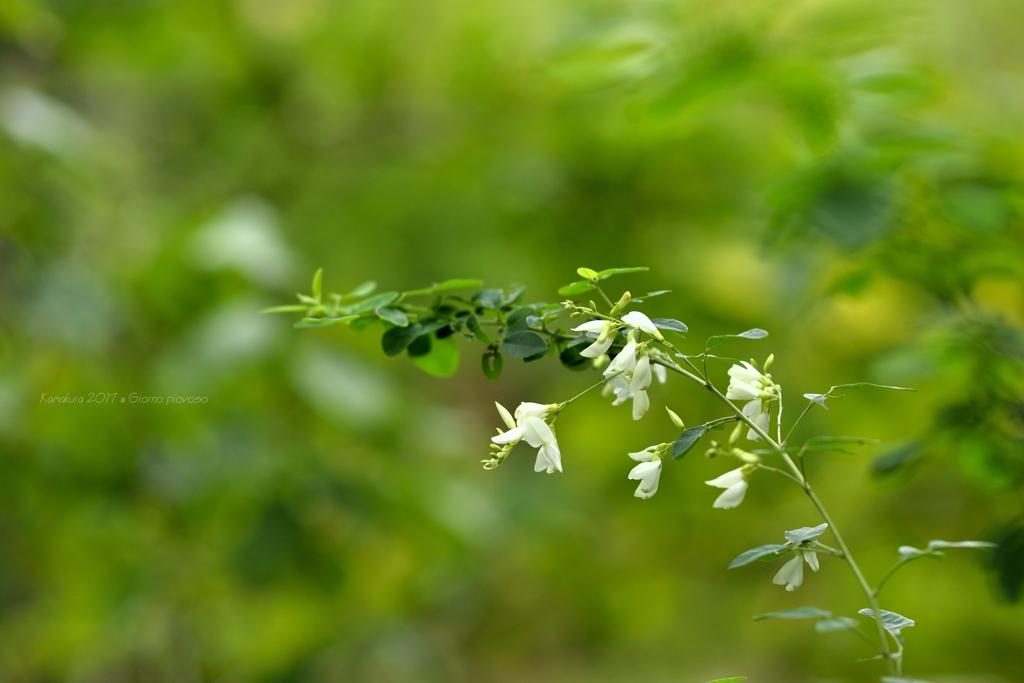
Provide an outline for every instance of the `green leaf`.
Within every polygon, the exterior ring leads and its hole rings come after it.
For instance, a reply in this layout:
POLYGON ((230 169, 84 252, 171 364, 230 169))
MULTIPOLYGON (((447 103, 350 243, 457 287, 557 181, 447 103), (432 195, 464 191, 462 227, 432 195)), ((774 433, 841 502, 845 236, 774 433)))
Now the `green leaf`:
POLYGON ((509 314, 506 320, 509 330, 516 330, 527 329, 529 326, 528 318, 535 315, 536 311, 532 306, 524 306, 516 309, 509 314))
POLYGON ((502 301, 502 305, 511 305, 519 301, 525 291, 525 287, 520 284, 512 284, 506 289, 504 297, 502 301))
POLYGON ((857 620, 847 617, 840 616, 829 619, 821 619, 815 625, 815 630, 819 633, 824 633, 857 628, 860 624, 857 620))
POLYGON ((825 436, 817 436, 809 439, 805 442, 809 448, 820 445, 827 444, 834 444, 843 443, 865 445, 877 445, 881 443, 879 440, 861 437, 825 436))
POLYGON ((422 334, 410 343, 406 350, 410 357, 424 356, 429 353, 432 347, 431 338, 429 334, 422 334))
POLYGON ((343 296, 346 298, 358 298, 367 296, 377 289, 377 282, 370 280, 362 283, 350 292, 343 296))
POLYGON ((317 302, 321 301, 322 293, 322 281, 323 269, 321 266, 315 273, 312 280, 311 289, 312 296, 317 302))
POLYGON ((736 683, 740 681, 748 680, 746 676, 741 676, 735 677, 721 679, 717 679, 708 683, 736 683))
POLYGON ((732 339, 761 339, 768 336, 768 332, 759 328, 756 328, 736 334, 722 335, 713 336, 708 339, 706 343, 706 348, 710 349, 732 339))
MULTIPOLYGON (((898 637, 903 629, 909 627, 916 626, 916 622, 897 613, 885 610, 878 610, 881 617, 883 627, 894 636, 898 637)), ((858 613, 875 619, 875 613, 873 609, 869 608, 865 608, 858 611, 858 613)))
POLYGON ((480 341, 489 346, 493 346, 494 342, 486 333, 483 329, 476 315, 471 313, 466 319, 466 325, 476 338, 480 341))
POLYGON ((753 617, 753 621, 759 621, 769 619, 830 619, 833 617, 832 613, 815 607, 806 606, 799 608, 766 614, 753 617))
POLYGON ((379 320, 376 316, 358 317, 349 325, 353 331, 360 332, 373 326, 379 320))
POLYGON ((934 540, 929 542, 927 548, 922 550, 911 546, 900 546, 898 549, 899 554, 906 559, 915 559, 921 557, 931 557, 935 559, 943 559, 946 555, 939 550, 944 549, 992 549, 998 546, 994 543, 979 541, 972 541, 950 542, 939 540, 934 540))
POLYGON ((578 281, 559 288, 558 293, 563 296, 572 296, 595 289, 595 285, 588 281, 578 281))
POLYGON ((528 358, 535 355, 545 353, 548 349, 548 343, 538 334, 531 331, 514 331, 507 335, 505 339, 502 343, 502 348, 509 356, 517 358, 528 358))
POLYGON ((741 567, 765 557, 771 556, 771 559, 775 559, 780 556, 782 550, 788 551, 790 546, 786 544, 770 544, 760 546, 744 552, 735 558, 728 566, 729 569, 741 567))
POLYGON ((489 289, 487 290, 482 290, 474 294, 472 298, 473 303, 483 308, 490 309, 496 309, 500 307, 502 303, 503 295, 502 290, 498 289, 489 289))
POLYGON ((922 456, 923 452, 922 444, 916 440, 896 447, 879 456, 872 462, 871 469, 873 476, 883 476, 892 473, 922 456))
MULTIPOLYGON (((312 328, 332 326, 347 318, 303 318, 292 325, 296 328, 312 328)), ((346 319, 353 319, 353 317, 349 317, 346 319)))
POLYGON ((584 357, 580 354, 582 349, 578 345, 574 346, 570 343, 560 352, 559 357, 562 364, 568 369, 575 371, 582 371, 593 367, 592 359, 584 357))
POLYGON ((381 319, 386 320, 396 326, 400 327, 404 327, 408 326, 409 322, 408 318, 405 312, 399 309, 383 306, 376 309, 376 313, 381 319))
POLYGON ((876 388, 903 391, 916 392, 918 391, 913 388, 908 388, 896 386, 884 385, 866 382, 859 382, 855 383, 836 385, 829 390, 844 389, 876 388))
POLYGON ((670 330, 682 333, 686 333, 688 331, 688 327, 683 323, 675 319, 655 318, 652 321, 656 327, 661 329, 670 330))
POLYGON ((296 305, 281 305, 262 309, 260 314, 275 313, 282 313, 305 312, 311 307, 307 305, 298 304, 296 305))
POLYGON ((482 357, 482 368, 485 375, 489 380, 497 380, 500 376, 503 364, 503 357, 496 349, 492 348, 486 351, 482 357))
POLYGON ((647 299, 663 295, 671 292, 671 290, 656 290, 658 291, 649 292, 640 296, 632 298, 631 301, 634 303, 642 303, 647 299))
POLYGON ((683 431, 674 443, 671 456, 675 459, 681 458, 687 454, 699 440, 711 427, 707 424, 703 424, 697 426, 691 427, 683 431))
POLYGON ((598 280, 599 276, 598 272, 593 270, 589 268, 582 267, 577 269, 577 272, 580 276, 589 281, 593 281, 598 280))
POLYGON ((928 551, 939 549, 959 548, 976 549, 989 549, 996 548, 997 544, 989 542, 977 541, 972 541, 950 542, 939 540, 931 540, 928 545, 928 551))
MULTIPOLYGON (((450 336, 443 339, 437 339, 431 340, 431 347, 429 353, 416 356, 412 358, 414 364, 425 372, 436 377, 449 377, 457 371, 460 359, 460 350, 455 338, 450 336)), ((428 335, 420 339, 431 339, 428 335)))
POLYGON ((422 325, 415 323, 405 327, 395 327, 386 331, 382 337, 381 341, 382 349, 387 356, 396 356, 403 352, 416 338, 422 334, 422 325))
POLYGON ((818 537, 824 533, 828 527, 828 523, 824 523, 815 527, 805 527, 785 532, 784 535, 789 542, 796 545, 813 539, 818 537))
POLYGON ((396 300, 399 296, 399 292, 385 292, 368 298, 363 300, 340 308, 339 312, 348 315, 358 314, 374 310, 382 306, 386 306, 396 300))
POLYGON ((632 273, 649 271, 650 267, 625 267, 621 268, 612 268, 603 270, 597 273, 597 277, 599 280, 603 280, 615 275, 627 274, 632 273))
POLYGON ((419 296, 430 295, 440 291, 455 289, 474 288, 482 285, 484 281, 476 279, 451 279, 443 282, 434 284, 429 287, 405 292, 405 296, 419 296))

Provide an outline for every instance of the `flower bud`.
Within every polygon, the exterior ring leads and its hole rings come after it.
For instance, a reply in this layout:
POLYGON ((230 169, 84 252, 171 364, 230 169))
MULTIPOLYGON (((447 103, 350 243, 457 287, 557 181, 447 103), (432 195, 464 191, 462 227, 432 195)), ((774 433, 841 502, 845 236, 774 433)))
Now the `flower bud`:
POLYGON ((774 354, 771 354, 766 360, 764 364, 764 372, 768 371, 773 363, 774 359, 774 354))
POLYGON ((614 317, 618 315, 628 305, 631 300, 631 295, 629 291, 625 291, 618 302, 611 310, 610 315, 614 317))
POLYGON ((729 443, 731 447, 739 440, 743 427, 743 423, 737 423, 729 438, 729 443))
POLYGON ((731 452, 732 455, 743 462, 749 464, 757 464, 761 462, 761 458, 755 454, 747 452, 737 448, 733 448, 731 452))
POLYGON ((666 406, 666 410, 668 414, 670 419, 677 428, 681 429, 685 429, 685 425, 682 419, 673 411, 666 406))
POLYGON ((598 357, 593 360, 593 367, 598 370, 600 370, 607 366, 610 362, 610 356, 606 353, 598 357))

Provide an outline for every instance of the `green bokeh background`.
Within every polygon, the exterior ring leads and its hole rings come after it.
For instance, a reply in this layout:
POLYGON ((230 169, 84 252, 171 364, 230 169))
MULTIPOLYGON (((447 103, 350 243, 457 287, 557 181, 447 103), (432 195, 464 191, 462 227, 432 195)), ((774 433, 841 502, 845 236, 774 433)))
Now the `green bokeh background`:
POLYGON ((881 447, 816 458, 811 472, 870 576, 880 576, 902 545, 981 537, 1003 542, 998 556, 954 550, 946 561, 913 564, 890 583, 884 605, 919 621, 907 634, 907 673, 938 683, 1022 681, 1024 618, 1020 605, 1024 463, 1024 280, 1024 4, 1010 0, 867 1, 355 0, 4 0, 0 15, 0 679, 11 682, 674 681, 693 683, 744 673, 754 682, 877 681, 881 668, 849 633, 816 635, 808 622, 750 622, 754 614, 812 604, 846 615, 864 606, 846 568, 829 561, 794 594, 772 585, 773 565, 724 570, 736 553, 818 520, 800 493, 761 476, 737 511, 711 510, 715 492, 703 484, 727 466, 695 454, 667 465, 657 497, 635 500, 626 453, 674 437, 664 404, 692 425, 722 414, 699 389, 675 379, 651 390, 653 410, 641 423, 591 395, 558 420, 565 474, 538 476, 524 447, 492 473, 478 466, 498 419, 491 402, 562 401, 593 381, 556 363, 508 361, 498 383, 481 376, 478 345, 463 343, 463 368, 441 381, 380 352, 379 329, 294 330, 286 316, 259 316, 261 307, 290 302, 322 265, 327 291, 347 291, 368 278, 396 290, 461 276, 528 286, 528 300, 552 300, 578 267, 651 265, 651 272, 610 281, 634 292, 673 289, 644 310, 687 322, 694 353, 707 335, 764 327, 772 336, 732 347, 736 354, 776 355, 774 375, 792 397, 858 379, 917 387, 921 393, 856 393, 809 417, 800 432, 880 438, 881 447), (201 405, 121 404, 132 395, 206 397, 201 405), (40 396, 88 396, 117 392, 112 404, 41 403, 40 396))

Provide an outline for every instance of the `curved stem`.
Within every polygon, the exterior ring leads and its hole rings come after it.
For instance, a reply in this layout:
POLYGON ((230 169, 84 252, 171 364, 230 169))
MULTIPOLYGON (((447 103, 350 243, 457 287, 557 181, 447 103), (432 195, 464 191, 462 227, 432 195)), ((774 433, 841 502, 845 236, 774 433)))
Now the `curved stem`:
POLYGON ((896 662, 888 641, 888 633, 884 627, 876 594, 866 579, 831 516, 811 487, 805 476, 782 446, 777 443, 763 430, 749 418, 730 400, 708 381, 703 381, 680 368, 671 368, 699 382, 732 410, 738 419, 745 423, 774 451, 779 454, 791 471, 795 480, 799 483, 831 531, 859 586, 873 611, 880 639, 880 650, 891 674, 897 674, 896 662))

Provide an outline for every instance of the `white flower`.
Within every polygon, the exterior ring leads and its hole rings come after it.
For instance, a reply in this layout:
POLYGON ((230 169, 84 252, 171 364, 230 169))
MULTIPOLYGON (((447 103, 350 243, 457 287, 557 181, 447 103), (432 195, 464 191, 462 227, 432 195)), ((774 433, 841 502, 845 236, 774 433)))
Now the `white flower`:
POLYGON ((746 473, 742 467, 730 471, 712 480, 704 482, 708 485, 719 488, 725 489, 714 502, 713 507, 723 509, 731 509, 736 507, 743 501, 748 485, 746 473))
POLYGON ((639 480, 640 482, 635 492, 634 496, 645 500, 651 498, 657 491, 662 470, 662 464, 660 456, 656 456, 657 447, 650 447, 641 452, 629 453, 629 457, 639 462, 630 472, 628 476, 629 480, 639 480))
POLYGON ((820 566, 815 552, 807 551, 797 550, 794 558, 788 561, 779 571, 773 579, 773 583, 777 585, 785 585, 787 591, 792 592, 802 584, 803 578, 803 563, 806 562, 816 573, 820 566))
POLYGON ((508 410, 496 403, 499 413, 510 430, 491 438, 493 443, 501 445, 515 444, 524 439, 532 447, 539 448, 535 470, 551 473, 562 470, 559 448, 554 433, 543 418, 550 414, 553 406, 536 403, 524 402, 516 409, 514 422, 508 410))
POLYGON ((654 375, 660 384, 664 385, 667 380, 667 371, 666 367, 660 364, 653 364, 652 368, 654 375))
POLYGON ((663 340, 664 338, 656 326, 650 318, 641 312, 637 311, 631 311, 621 318, 623 322, 646 333, 659 340, 663 340))
POLYGON ((633 420, 640 420, 649 409, 650 403, 646 390, 651 385, 652 373, 650 360, 646 353, 638 360, 636 353, 637 345, 635 340, 631 339, 604 371, 604 377, 609 378, 604 391, 606 395, 610 392, 616 395, 612 405, 619 405, 629 399, 633 399, 633 420))
MULTIPOLYGON (((743 408, 743 414, 752 421, 763 431, 767 431, 770 420, 770 409, 768 400, 776 394, 776 388, 769 378, 764 375, 749 363, 744 361, 731 367, 728 372, 731 380, 725 397, 731 400, 749 401, 743 408)), ((757 441, 762 438, 751 428, 746 435, 748 439, 757 441)))
POLYGON ((596 358, 606 353, 612 344, 616 336, 614 326, 611 322, 607 322, 600 320, 592 320, 573 328, 574 331, 581 331, 590 333, 595 332, 599 333, 596 341, 580 352, 581 356, 589 358, 596 358))
MULTIPOLYGON (((769 428, 770 418, 770 409, 767 403, 763 402, 761 398, 756 398, 745 405, 742 410, 743 414, 754 422, 761 430, 766 432, 769 428)), ((753 429, 749 429, 747 435, 747 439, 757 441, 762 439, 753 429)))

